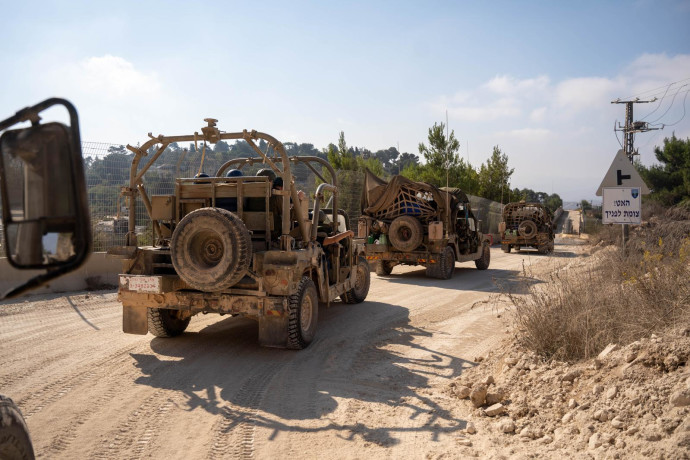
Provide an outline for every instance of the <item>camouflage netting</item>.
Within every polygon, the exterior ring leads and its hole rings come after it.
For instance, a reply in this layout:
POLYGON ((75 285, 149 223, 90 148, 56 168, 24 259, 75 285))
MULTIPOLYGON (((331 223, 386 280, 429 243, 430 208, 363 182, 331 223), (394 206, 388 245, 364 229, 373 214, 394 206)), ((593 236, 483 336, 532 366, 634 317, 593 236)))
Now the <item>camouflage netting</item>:
POLYGON ((412 215, 423 221, 434 220, 438 219, 443 220, 447 218, 447 214, 454 206, 460 196, 455 194, 452 190, 457 190, 464 198, 464 194, 458 189, 448 189, 448 194, 431 185, 423 182, 416 182, 399 175, 393 176, 388 183, 367 170, 365 174, 365 182, 361 202, 361 213, 377 219, 390 220, 401 215, 412 215))

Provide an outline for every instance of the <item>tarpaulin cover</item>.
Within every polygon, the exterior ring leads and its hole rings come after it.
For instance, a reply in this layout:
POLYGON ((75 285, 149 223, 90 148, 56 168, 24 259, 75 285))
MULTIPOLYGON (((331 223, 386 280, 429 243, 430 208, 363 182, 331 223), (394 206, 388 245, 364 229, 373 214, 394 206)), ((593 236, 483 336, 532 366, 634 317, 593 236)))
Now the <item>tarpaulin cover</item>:
POLYGON ((443 191, 436 187, 424 182, 416 182, 399 175, 393 176, 388 183, 374 174, 370 171, 366 170, 365 180, 362 194, 361 205, 362 214, 381 219, 392 219, 401 215, 411 215, 416 216, 423 220, 445 220, 451 210, 456 210, 458 202, 468 203, 467 197, 461 190, 453 188, 443 191))

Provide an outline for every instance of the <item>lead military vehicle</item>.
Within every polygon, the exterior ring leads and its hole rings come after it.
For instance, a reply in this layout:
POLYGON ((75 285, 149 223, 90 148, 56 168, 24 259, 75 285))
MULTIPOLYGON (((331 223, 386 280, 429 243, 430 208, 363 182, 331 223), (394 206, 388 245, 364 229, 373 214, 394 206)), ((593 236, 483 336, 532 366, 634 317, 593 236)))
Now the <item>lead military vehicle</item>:
POLYGON ((338 185, 335 172, 328 162, 318 157, 288 157, 282 144, 272 136, 257 131, 221 132, 216 126, 217 120, 207 118, 201 134, 152 137, 140 147, 126 146, 134 153, 128 186, 121 193, 128 199, 129 221, 126 245, 111 249, 110 254, 123 259, 123 271, 119 278, 119 298, 123 306, 123 328, 125 333, 142 334, 149 332, 159 337, 170 337, 182 334, 195 314, 204 313, 240 315, 257 320, 259 325, 259 343, 264 346, 300 349, 308 346, 316 334, 319 302, 328 303, 339 297, 346 303, 360 303, 367 297, 370 281, 369 266, 363 256, 364 248, 354 242, 354 232, 347 228, 348 217, 338 209, 338 185), (149 197, 142 178, 171 142, 202 142, 212 144, 222 140, 246 141, 257 157, 232 159, 223 164, 213 177, 175 178, 174 194, 149 197), (295 187, 291 165, 304 163, 322 182, 316 190, 313 210, 295 187), (136 196, 141 197, 152 222, 155 243, 151 246, 137 246, 136 196), (274 173, 265 175, 225 175, 226 171, 239 170, 261 163, 274 173), (320 209, 325 191, 332 192, 332 209, 320 209), (267 142, 265 152, 255 142, 260 140, 267 142), (139 167, 151 149, 152 157, 139 167), (279 179, 283 186, 274 188, 279 179))
POLYGON ((358 222, 358 238, 365 242, 365 253, 367 260, 376 262, 376 273, 381 276, 390 274, 395 265, 425 265, 427 276, 442 279, 452 278, 456 262, 474 261, 477 268, 483 271, 489 267, 491 238, 478 230, 478 223, 471 209, 468 197, 458 188, 439 188, 423 182, 414 182, 402 176, 394 176, 388 183, 367 170, 362 198, 362 215, 358 222))

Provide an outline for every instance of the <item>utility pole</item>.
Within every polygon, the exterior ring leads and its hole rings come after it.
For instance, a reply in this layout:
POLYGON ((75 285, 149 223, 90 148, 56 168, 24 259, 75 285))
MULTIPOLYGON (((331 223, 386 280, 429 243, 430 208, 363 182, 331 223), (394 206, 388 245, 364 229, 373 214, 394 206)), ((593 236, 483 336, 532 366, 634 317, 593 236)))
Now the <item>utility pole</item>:
POLYGON ((648 122, 638 121, 633 121, 633 104, 638 103, 649 103, 654 102, 658 99, 656 97, 650 100, 641 100, 638 98, 628 101, 622 101, 618 99, 610 103, 615 104, 626 104, 626 110, 625 125, 614 126, 614 131, 620 131, 624 133, 624 150, 630 162, 633 163, 633 157, 639 153, 634 148, 634 134, 640 132, 647 132, 653 130, 657 130, 662 128, 650 128, 648 122))
MULTIPOLYGON (((627 101, 616 100, 611 102, 613 104, 626 104, 626 112, 625 125, 616 127, 614 124, 614 131, 622 131, 624 134, 624 150, 630 162, 633 163, 634 155, 640 154, 634 148, 634 134, 640 132, 647 132, 653 130, 657 130, 662 128, 650 128, 648 122, 638 121, 633 121, 633 104, 638 103, 649 103, 654 102, 658 99, 656 97, 650 100, 641 100, 637 98, 627 101)), ((625 250, 629 232, 628 224, 622 224, 622 247, 625 250)))

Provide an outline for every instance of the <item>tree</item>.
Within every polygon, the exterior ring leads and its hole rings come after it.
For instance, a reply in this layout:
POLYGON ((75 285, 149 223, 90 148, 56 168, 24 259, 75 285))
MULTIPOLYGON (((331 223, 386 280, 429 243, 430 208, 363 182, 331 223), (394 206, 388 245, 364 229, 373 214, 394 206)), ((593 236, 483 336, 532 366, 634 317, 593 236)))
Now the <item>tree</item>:
POLYGON ((664 139, 662 148, 657 146, 654 150, 656 158, 661 164, 652 166, 648 168, 637 162, 636 167, 645 181, 653 190, 651 198, 668 206, 674 205, 684 201, 690 201, 690 137, 684 140, 676 138, 675 133, 671 137, 664 139))
POLYGON ((554 193, 555 194, 548 195, 544 201, 543 200, 543 204, 553 212, 557 209, 562 206, 563 202, 559 195, 554 193))
POLYGON ((504 202, 509 187, 510 178, 514 171, 514 168, 508 168, 508 156, 502 152, 498 146, 494 146, 492 156, 487 160, 486 164, 482 164, 478 173, 479 191, 479 196, 496 201, 504 202))
POLYGON ((329 163, 337 170, 358 170, 354 155, 350 150, 348 150, 343 131, 341 131, 339 137, 338 146, 330 144, 326 152, 329 163))
POLYGON ((445 127, 445 123, 434 123, 433 127, 429 128, 428 135, 429 146, 428 147, 423 143, 419 143, 419 151, 423 156, 427 165, 432 168, 442 170, 454 168, 462 161, 459 156, 459 141, 455 138, 454 129, 446 138, 445 127))
POLYGON ((410 161, 409 153, 401 155, 401 160, 409 160, 402 171, 403 175, 413 180, 426 182, 439 187, 447 186, 457 187, 470 194, 476 193, 478 183, 476 170, 470 165, 465 163, 459 155, 459 142, 455 137, 454 131, 450 132, 447 137, 445 133, 446 125, 441 122, 433 125, 428 131, 428 146, 423 143, 419 143, 419 151, 425 160, 425 164, 419 164, 415 161, 410 161))

